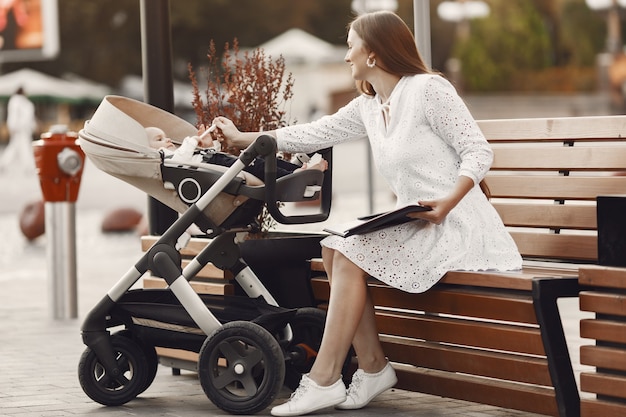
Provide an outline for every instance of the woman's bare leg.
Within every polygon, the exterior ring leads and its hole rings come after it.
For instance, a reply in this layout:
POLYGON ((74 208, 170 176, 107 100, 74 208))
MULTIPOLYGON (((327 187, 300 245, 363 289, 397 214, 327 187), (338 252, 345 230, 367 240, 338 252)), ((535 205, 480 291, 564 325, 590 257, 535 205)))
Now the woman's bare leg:
POLYGON ((364 365, 370 368, 379 366, 379 358, 383 358, 378 372, 386 362, 379 342, 375 324, 373 307, 368 295, 365 272, 349 260, 341 253, 327 248, 323 248, 323 258, 325 267, 331 283, 331 289, 327 319, 320 349, 318 355, 309 375, 309 377, 322 386, 332 384, 340 378, 343 364, 351 345, 355 342, 355 350, 358 355, 363 355, 364 365))
POLYGON ((358 367, 367 373, 376 373, 383 369, 386 365, 387 361, 380 341, 375 319, 375 312, 370 293, 368 291, 363 313, 352 343, 358 360, 358 367))

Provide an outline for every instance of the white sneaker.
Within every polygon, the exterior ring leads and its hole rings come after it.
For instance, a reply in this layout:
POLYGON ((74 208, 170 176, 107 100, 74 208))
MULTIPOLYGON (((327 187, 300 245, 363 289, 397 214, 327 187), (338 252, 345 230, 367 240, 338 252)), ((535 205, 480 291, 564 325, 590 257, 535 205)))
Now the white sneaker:
POLYGON ((358 369, 354 374, 350 385, 348 388, 346 401, 338 405, 334 408, 348 410, 359 409, 364 407, 374 398, 386 390, 393 387, 397 382, 397 378, 394 370, 388 361, 386 366, 380 371, 376 373, 365 373, 362 369, 358 369))
POLYGON ((336 382, 329 386, 320 386, 306 375, 303 375, 298 387, 292 394, 288 402, 272 408, 271 415, 276 416, 297 416, 307 414, 325 408, 334 406, 345 401, 346 397, 346 391, 345 386, 341 378, 336 382))

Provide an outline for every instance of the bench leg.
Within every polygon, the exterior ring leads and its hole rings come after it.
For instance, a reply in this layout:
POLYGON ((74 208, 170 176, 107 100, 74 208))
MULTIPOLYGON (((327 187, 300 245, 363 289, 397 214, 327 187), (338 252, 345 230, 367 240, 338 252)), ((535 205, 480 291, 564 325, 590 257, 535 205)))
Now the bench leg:
POLYGON ((565 336, 557 304, 558 297, 578 297, 579 293, 578 278, 534 278, 532 288, 534 309, 537 317, 547 358, 549 371, 555 391, 557 405, 560 417, 580 417, 580 399, 568 350, 565 336))

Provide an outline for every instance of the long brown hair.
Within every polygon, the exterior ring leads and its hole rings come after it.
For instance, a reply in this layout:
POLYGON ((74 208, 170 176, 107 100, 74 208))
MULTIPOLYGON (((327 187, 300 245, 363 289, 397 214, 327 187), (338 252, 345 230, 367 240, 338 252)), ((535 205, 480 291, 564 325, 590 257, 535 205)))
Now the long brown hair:
MULTIPOLYGON (((363 14, 357 17, 348 25, 348 29, 353 29, 362 40, 367 48, 376 55, 376 65, 385 71, 395 75, 404 76, 428 73, 438 73, 428 68, 418 49, 412 32, 403 20, 393 12, 385 11, 376 12, 363 14)), ((357 90, 362 94, 374 96, 376 92, 372 84, 364 80, 356 80, 357 90)), ((479 186, 488 199, 492 196, 485 181, 480 181, 479 186)))
MULTIPOLYGON (((348 29, 353 29, 362 40, 367 48, 375 53, 377 66, 393 75, 404 76, 433 72, 426 65, 419 52, 412 32, 403 20, 393 12, 385 11, 380 11, 359 15, 348 25, 348 29)), ((376 94, 372 85, 364 80, 356 80, 356 86, 360 93, 372 96, 376 94)))

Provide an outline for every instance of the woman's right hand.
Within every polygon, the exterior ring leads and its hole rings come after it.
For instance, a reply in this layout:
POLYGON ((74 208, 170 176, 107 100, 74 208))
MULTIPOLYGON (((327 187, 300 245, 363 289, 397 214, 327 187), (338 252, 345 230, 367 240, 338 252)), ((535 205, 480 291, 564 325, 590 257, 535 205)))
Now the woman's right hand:
POLYGON ((215 135, 217 140, 222 144, 222 149, 234 148, 239 149, 245 149, 251 142, 246 143, 245 136, 234 124, 230 119, 222 116, 218 116, 213 121, 213 123, 217 128, 215 135))
MULTIPOLYGON (((244 149, 254 142, 261 133, 259 132, 241 132, 230 119, 222 116, 218 116, 213 121, 213 122, 217 128, 216 139, 222 143, 222 149, 244 149)), ((263 133, 275 136, 274 131, 268 131, 263 133)))

